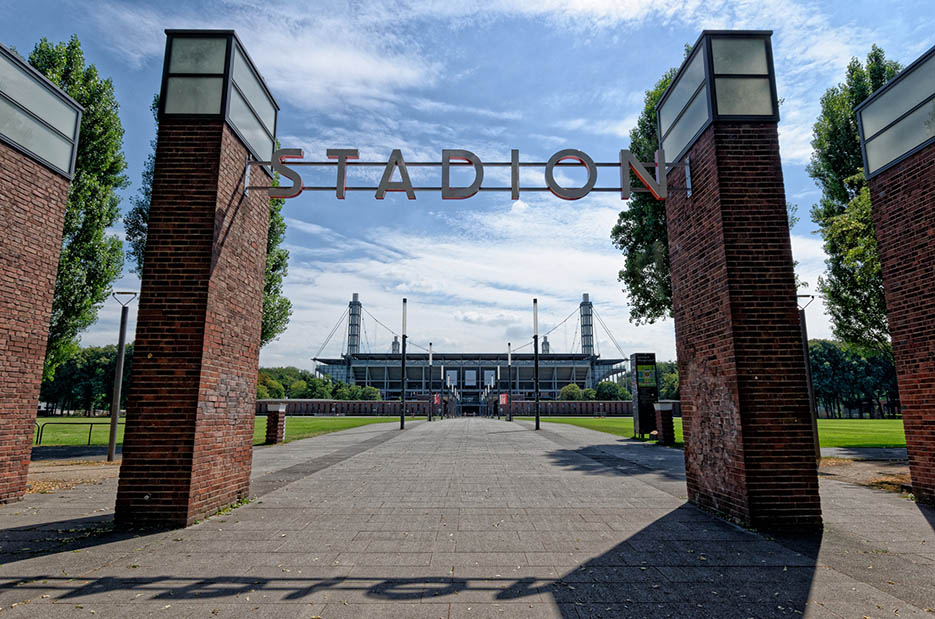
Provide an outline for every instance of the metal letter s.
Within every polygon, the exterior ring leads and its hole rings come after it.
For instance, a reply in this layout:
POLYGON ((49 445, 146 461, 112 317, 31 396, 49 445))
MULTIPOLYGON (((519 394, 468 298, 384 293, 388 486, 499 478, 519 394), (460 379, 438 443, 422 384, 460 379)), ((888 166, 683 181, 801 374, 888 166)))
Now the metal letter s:
POLYGON ((298 173, 284 164, 285 159, 300 159, 304 158, 304 154, 303 149, 293 148, 274 150, 271 161, 271 166, 274 173, 278 173, 292 181, 292 187, 269 187, 268 194, 270 198, 288 199, 298 196, 302 191, 302 179, 298 173))

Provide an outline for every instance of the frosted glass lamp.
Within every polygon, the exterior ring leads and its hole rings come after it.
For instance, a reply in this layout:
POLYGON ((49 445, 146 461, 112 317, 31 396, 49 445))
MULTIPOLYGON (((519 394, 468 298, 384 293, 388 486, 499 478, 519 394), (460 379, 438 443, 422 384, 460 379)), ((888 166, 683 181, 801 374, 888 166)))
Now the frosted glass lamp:
POLYGON ((706 31, 701 35, 657 105, 657 126, 660 143, 669 161, 679 161, 707 127, 714 121, 778 121, 778 106, 770 41, 771 31, 706 31))
POLYGON ((160 102, 160 117, 224 118, 258 161, 270 161, 275 143, 277 117, 279 108, 261 76, 247 54, 235 32, 231 30, 166 30, 167 38, 160 102))
POLYGON ((52 170, 71 179, 73 175, 82 113, 83 109, 80 105, 12 51, 0 44, 0 140, 52 170))
POLYGON ((857 108, 858 123, 866 176, 870 178, 900 162, 918 151, 935 142, 935 47, 933 47, 864 101, 857 108))

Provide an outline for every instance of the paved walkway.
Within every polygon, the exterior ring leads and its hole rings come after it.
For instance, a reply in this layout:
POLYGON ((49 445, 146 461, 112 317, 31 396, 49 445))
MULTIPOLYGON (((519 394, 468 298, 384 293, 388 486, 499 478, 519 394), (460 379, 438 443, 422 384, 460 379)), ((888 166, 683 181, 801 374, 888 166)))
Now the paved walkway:
POLYGON ((682 453, 564 424, 546 424, 538 434, 528 424, 474 418, 412 424, 402 433, 389 425, 372 425, 254 452, 254 503, 182 530, 135 537, 110 530, 115 482, 85 486, 53 495, 32 495, 20 503, 0 507, 0 617, 166 617, 444 618, 467 617, 712 617, 935 617, 935 510, 920 507, 896 495, 831 481, 821 481, 826 530, 820 538, 776 541, 735 527, 686 504, 682 453))

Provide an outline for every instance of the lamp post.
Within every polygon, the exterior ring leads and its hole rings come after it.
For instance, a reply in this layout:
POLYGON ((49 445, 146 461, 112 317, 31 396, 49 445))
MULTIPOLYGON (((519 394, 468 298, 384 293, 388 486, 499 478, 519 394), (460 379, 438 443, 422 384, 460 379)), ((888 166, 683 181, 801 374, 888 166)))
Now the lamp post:
POLYGON ((128 314, 128 306, 138 295, 134 292, 115 292, 111 295, 121 306, 121 319, 114 382, 113 396, 111 410, 111 422, 107 458, 107 462, 113 462, 115 458, 116 444, 119 416, 125 354, 125 345, 128 314), (125 301, 121 300, 121 296, 130 296, 125 301))
POLYGON ((432 385, 433 378, 432 369, 433 363, 432 342, 429 342, 428 362, 429 368, 429 395, 428 420, 430 423, 432 420, 432 416, 434 404, 433 389, 433 383, 432 385))
POLYGON ((540 430, 540 400, 539 377, 539 359, 538 326, 538 310, 537 299, 533 298, 534 346, 534 370, 535 392, 535 429, 540 430))
POLYGON ((817 423, 817 406, 814 388, 811 364, 810 363, 808 339, 805 310, 814 299, 814 295, 797 295, 797 298, 808 298, 809 300, 803 305, 798 308, 799 313, 802 344, 805 366, 813 435, 813 440, 816 458, 820 459, 821 455, 817 423))
POLYGON ((512 412, 512 388, 513 384, 512 371, 512 362, 511 343, 508 341, 508 352, 507 356, 508 366, 508 391, 507 414, 507 420, 511 422, 513 421, 512 412))
POLYGON ((500 409, 501 401, 500 403, 502 389, 501 382, 501 367, 498 362, 496 373, 497 393, 496 409, 497 413, 497 419, 499 419, 501 415, 501 411, 500 409))
POLYGON ((401 357, 401 398, 400 421, 400 430, 404 429, 405 425, 406 405, 406 390, 407 386, 406 367, 406 344, 407 340, 406 329, 406 321, 407 299, 403 297, 402 302, 402 334, 401 357))

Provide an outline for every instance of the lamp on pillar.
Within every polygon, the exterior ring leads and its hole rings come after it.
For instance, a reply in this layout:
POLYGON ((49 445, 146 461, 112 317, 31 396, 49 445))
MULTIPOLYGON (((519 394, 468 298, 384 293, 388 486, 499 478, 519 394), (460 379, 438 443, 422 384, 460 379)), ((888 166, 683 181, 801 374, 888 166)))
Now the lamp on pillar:
POLYGON ((875 232, 882 270, 888 321, 892 343, 913 493, 917 501, 935 504, 935 405, 932 395, 932 378, 935 374, 935 323, 930 319, 935 313, 935 299, 931 292, 935 286, 935 237, 932 233, 935 228, 935 50, 934 46, 856 108, 864 163, 870 192, 875 232))
POLYGON ((671 192, 665 206, 685 445, 686 476, 690 501, 760 529, 820 529, 821 515, 811 419, 778 138, 778 103, 769 31, 704 31, 656 106, 659 138, 667 157, 666 170, 669 187, 691 187, 691 193, 671 192))
POLYGON ((133 368, 127 403, 126 429, 115 513, 117 524, 137 526, 184 526, 244 497, 249 493, 256 391, 255 386, 259 355, 269 197, 266 191, 245 192, 245 186, 266 187, 273 180, 264 166, 247 181, 250 160, 270 161, 275 141, 278 106, 235 33, 230 30, 168 30, 160 95, 159 121, 145 261, 142 273, 133 368))
POLYGON ((74 169, 83 108, 12 51, 0 44, 0 248, 0 395, 0 503, 19 499, 25 494, 35 418, 37 412, 69 186, 74 169))

